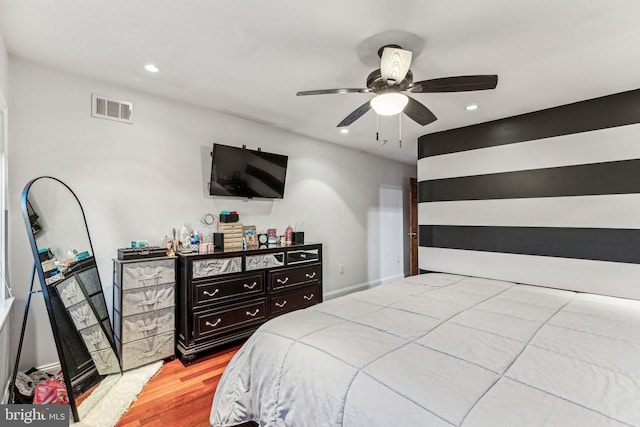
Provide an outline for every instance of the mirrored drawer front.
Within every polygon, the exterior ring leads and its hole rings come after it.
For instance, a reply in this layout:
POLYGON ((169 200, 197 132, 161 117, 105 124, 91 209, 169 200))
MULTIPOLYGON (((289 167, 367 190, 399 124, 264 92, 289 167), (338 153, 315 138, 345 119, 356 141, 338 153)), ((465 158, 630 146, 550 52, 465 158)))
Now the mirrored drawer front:
POLYGON ((174 355, 174 339, 175 333, 172 331, 167 333, 161 334, 135 341, 123 344, 121 356, 122 369, 127 370, 150 363, 157 360, 165 359, 174 355))
POLYGON ((175 259, 163 259, 157 260, 122 264, 122 289, 130 289, 146 287, 175 282, 175 259))
POLYGON ((64 306, 67 308, 82 301, 86 299, 84 294, 74 275, 56 284, 55 288, 64 306))
POLYGON ((123 316, 127 316, 144 313, 175 306, 175 298, 174 283, 153 287, 121 291, 121 295, 122 301, 117 301, 121 298, 117 298, 114 302, 115 307, 123 316))
POLYGON ((293 286, 318 283, 320 279, 321 269, 321 264, 314 264, 298 267, 290 268, 269 272, 271 289, 281 289, 293 286))
POLYGON ((249 255, 245 257, 246 263, 246 271, 268 268, 282 266, 284 265, 284 255, 283 251, 278 253, 265 254, 255 255, 249 255))
POLYGON ((195 286, 194 305, 198 305, 236 298, 240 298, 248 295, 257 294, 262 294, 265 290, 263 278, 263 274, 254 274, 236 278, 226 279, 220 279, 212 282, 199 284, 195 286))
POLYGON ((195 331, 195 337, 196 339, 224 332, 233 329, 261 322, 266 318, 266 303, 265 298, 249 303, 222 310, 211 310, 201 313, 194 313, 195 331))
POLYGON ((72 320, 77 330, 86 328, 95 325, 99 323, 91 307, 85 299, 83 301, 70 307, 67 309, 68 313, 72 320))
POLYGON ((175 329, 175 308, 172 307, 138 315, 124 317, 118 320, 122 322, 122 342, 126 343, 137 340, 172 331, 175 329))
POLYGON ((192 275, 193 279, 201 278, 231 273, 240 272, 242 269, 242 257, 234 257, 230 258, 226 258, 210 259, 193 261, 192 268, 192 275))
POLYGON ((98 324, 91 327, 80 330, 78 330, 89 352, 92 352, 105 349, 110 348, 110 344, 105 334, 101 328, 99 324, 98 324))
POLYGON ((120 367, 118 359, 114 351, 110 348, 102 350, 95 352, 91 352, 90 355, 96 366, 97 370, 100 375, 106 375, 116 373, 120 373, 120 367))
POLYGON ((305 263, 316 262, 319 260, 319 249, 313 249, 309 250, 305 250, 291 251, 287 252, 287 265, 292 265, 305 263))

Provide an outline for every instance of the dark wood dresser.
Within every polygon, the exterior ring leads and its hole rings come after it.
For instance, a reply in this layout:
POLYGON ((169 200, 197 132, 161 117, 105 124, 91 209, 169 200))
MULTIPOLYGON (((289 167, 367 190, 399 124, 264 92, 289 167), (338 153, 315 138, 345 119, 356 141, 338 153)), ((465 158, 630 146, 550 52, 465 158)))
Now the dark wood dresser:
POLYGON ((268 320, 284 313, 316 304, 322 301, 322 244, 304 244, 298 245, 205 254, 180 254, 178 260, 177 307, 177 352, 183 363, 189 363, 201 353, 207 352, 220 346, 249 336, 262 324, 268 320))

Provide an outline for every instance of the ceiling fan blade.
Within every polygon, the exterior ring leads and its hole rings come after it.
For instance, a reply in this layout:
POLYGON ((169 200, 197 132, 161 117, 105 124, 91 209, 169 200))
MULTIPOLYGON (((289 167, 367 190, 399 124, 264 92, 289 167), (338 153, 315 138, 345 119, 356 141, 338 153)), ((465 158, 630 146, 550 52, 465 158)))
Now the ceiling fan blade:
POLYGON ((408 97, 408 103, 405 107, 403 111, 406 115, 419 124, 424 126, 433 122, 437 120, 437 117, 425 106, 411 97, 408 97))
POLYGON ((316 95, 327 94, 333 94, 356 93, 368 93, 372 91, 367 88, 340 88, 338 89, 312 90, 308 91, 301 91, 296 93, 296 96, 316 95))
POLYGON ((359 107, 351 113, 336 126, 339 127, 343 127, 348 126, 354 122, 363 115, 371 109, 370 102, 368 101, 359 107))
POLYGON ((472 91, 494 89, 497 85, 498 79, 498 75, 471 75, 469 76, 461 76, 433 79, 416 82, 408 90, 413 93, 426 93, 472 91))
POLYGON ((410 68, 412 57, 412 53, 411 51, 393 47, 384 47, 381 57, 381 75, 384 81, 389 85, 399 84, 405 77, 410 68))

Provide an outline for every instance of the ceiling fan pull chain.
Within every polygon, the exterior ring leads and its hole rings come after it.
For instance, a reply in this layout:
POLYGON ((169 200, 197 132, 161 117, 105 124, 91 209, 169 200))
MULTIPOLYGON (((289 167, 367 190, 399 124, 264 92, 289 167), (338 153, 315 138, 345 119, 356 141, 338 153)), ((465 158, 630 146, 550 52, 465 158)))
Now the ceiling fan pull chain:
POLYGON ((398 113, 399 121, 399 148, 402 148, 402 113, 400 113, 399 115, 398 113))
POLYGON ((379 117, 376 113, 376 141, 379 142, 379 117))

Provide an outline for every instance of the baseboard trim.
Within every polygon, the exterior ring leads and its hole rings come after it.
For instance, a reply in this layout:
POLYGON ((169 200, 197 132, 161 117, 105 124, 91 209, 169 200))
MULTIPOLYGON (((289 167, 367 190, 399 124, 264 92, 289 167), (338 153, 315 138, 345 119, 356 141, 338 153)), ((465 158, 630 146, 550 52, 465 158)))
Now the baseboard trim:
POLYGON ((355 284, 347 287, 331 291, 324 293, 324 300, 330 300, 356 292, 372 288, 377 286, 383 283, 404 278, 406 276, 403 274, 396 274, 388 277, 377 279, 362 283, 355 284))
POLYGON ((59 362, 54 362, 56 363, 45 364, 47 365, 42 365, 38 367, 36 367, 37 370, 45 372, 49 374, 54 375, 58 373, 61 369, 61 366, 59 362))

